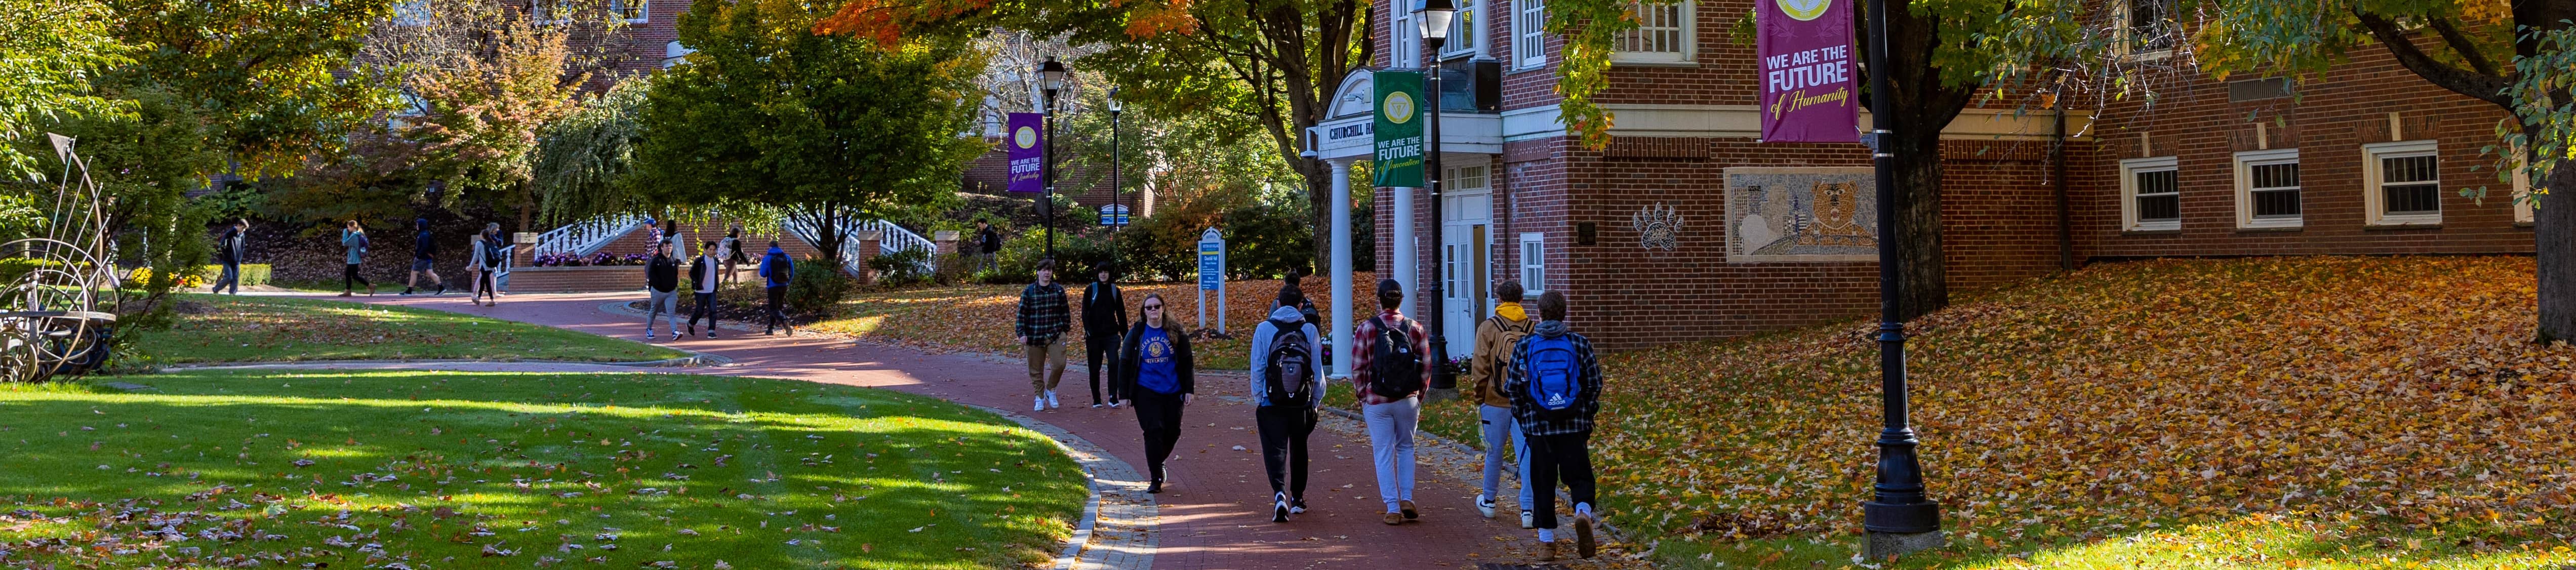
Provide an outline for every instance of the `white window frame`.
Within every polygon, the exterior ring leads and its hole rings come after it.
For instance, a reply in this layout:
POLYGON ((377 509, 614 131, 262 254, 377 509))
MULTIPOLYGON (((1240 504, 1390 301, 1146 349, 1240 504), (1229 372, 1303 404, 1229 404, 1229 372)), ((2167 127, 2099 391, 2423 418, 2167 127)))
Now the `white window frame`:
MULTIPOLYGON (((2133 36, 2132 17, 2137 2, 2155 0, 2114 0, 2111 4, 2114 9, 2113 14, 2114 18, 2110 25, 2113 41, 2111 52, 2128 61, 2151 61, 2168 59, 2173 56, 2175 50, 2171 47, 2157 50, 2137 51, 2137 41, 2133 36)), ((2175 24, 2169 14, 2165 14, 2165 21, 2168 34, 2172 34, 2175 24)))
POLYGON ((1482 55, 1485 44, 1481 30, 1483 23, 1477 19, 1481 12, 1482 0, 1461 0, 1458 4, 1458 9, 1452 20, 1448 40, 1443 44, 1440 56, 1443 60, 1459 57, 1482 55))
POLYGON ((634 18, 623 18, 624 22, 632 24, 649 23, 650 0, 608 0, 608 6, 612 14, 621 15, 626 11, 626 6, 631 3, 635 5, 634 18))
MULTIPOLYGON (((1680 48, 1679 52, 1642 52, 1630 51, 1624 46, 1648 30, 1643 26, 1628 32, 1622 37, 1615 39, 1610 59, 1615 64, 1680 65, 1696 64, 1696 17, 1694 0, 1679 0, 1669 5, 1658 5, 1654 7, 1674 9, 1679 33, 1678 43, 1680 48)), ((1632 1, 1630 8, 1631 14, 1649 5, 1641 1, 1632 1)))
POLYGON ((1387 4, 1391 14, 1390 19, 1390 67, 1405 68, 1421 67, 1422 40, 1418 37, 1420 33, 1413 21, 1415 16, 1412 10, 1419 0, 1401 0, 1387 4))
POLYGON ((1516 67, 1524 69, 1543 68, 1547 63, 1547 42, 1545 0, 1513 0, 1513 40, 1514 60, 1516 67))
POLYGON ((2287 187, 2297 189, 2301 197, 2301 214, 2297 216, 2285 216, 2265 218, 2256 218, 2253 209, 2252 167, 2277 164, 2299 164, 2299 151, 2295 148, 2237 152, 2233 158, 2234 184, 2236 197, 2238 228, 2243 229, 2291 229, 2302 228, 2304 224, 2304 192, 2305 172, 2301 167, 2301 186, 2287 187))
POLYGON ((1526 232, 1519 234, 1517 256, 1519 267, 1518 275, 1525 292, 1524 299, 1536 297, 1547 289, 1545 265, 1545 234, 1541 232, 1526 232))
MULTIPOLYGON (((2174 171, 2178 177, 2178 162, 2176 157, 2166 156, 2123 160, 2120 164, 2121 209, 2124 229, 2128 231, 2180 231, 2180 217, 2168 220, 2141 221, 2137 205, 2139 194, 2136 182, 2136 175, 2143 172, 2174 171)), ((2179 205, 2179 183, 2173 193, 2179 205)))
POLYGON ((2368 225, 2374 227, 2399 227, 2437 225, 2441 223, 2438 143, 2433 140, 2414 140, 2362 145, 2364 189, 2368 225), (2436 167, 2436 210, 2429 213, 2391 214, 2387 212, 2386 194, 2383 187, 2385 174, 2382 159, 2411 157, 2434 156, 2436 167))

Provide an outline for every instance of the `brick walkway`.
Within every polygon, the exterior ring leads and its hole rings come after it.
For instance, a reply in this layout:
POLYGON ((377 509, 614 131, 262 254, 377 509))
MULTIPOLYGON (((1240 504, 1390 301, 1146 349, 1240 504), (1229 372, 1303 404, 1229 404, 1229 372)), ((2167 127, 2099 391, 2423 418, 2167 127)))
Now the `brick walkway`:
MULTIPOLYGON (((1186 410, 1187 429, 1172 460, 1164 494, 1151 496, 1151 511, 1117 503, 1107 480, 1101 489, 1104 524, 1112 515, 1153 517, 1144 533, 1095 532, 1086 548, 1114 552, 1117 565, 1091 567, 1217 569, 1384 567, 1389 568, 1474 568, 1483 563, 1526 563, 1536 540, 1510 516, 1484 520, 1474 509, 1473 459, 1425 445, 1416 497, 1424 512, 1422 521, 1399 526, 1382 525, 1368 441, 1356 422, 1328 415, 1314 436, 1308 512, 1286 525, 1269 521, 1269 495, 1243 376, 1236 374, 1201 375, 1200 399, 1186 410)), ((1091 409, 1082 367, 1073 366, 1059 391, 1064 409, 1030 413, 1025 367, 1017 361, 975 354, 935 354, 817 335, 774 337, 728 329, 720 339, 695 338, 666 345, 728 357, 734 364, 715 368, 659 369, 707 374, 770 377, 902 390, 1021 414, 1076 434, 1132 466, 1144 464, 1142 438, 1130 409, 1091 409)), ((602 311, 604 304, 642 299, 637 292, 612 294, 512 295, 493 308, 465 304, 462 295, 356 297, 349 300, 430 308, 641 340, 640 320, 602 311)), ((1594 561, 1578 561, 1568 566, 1589 567, 1594 561)))

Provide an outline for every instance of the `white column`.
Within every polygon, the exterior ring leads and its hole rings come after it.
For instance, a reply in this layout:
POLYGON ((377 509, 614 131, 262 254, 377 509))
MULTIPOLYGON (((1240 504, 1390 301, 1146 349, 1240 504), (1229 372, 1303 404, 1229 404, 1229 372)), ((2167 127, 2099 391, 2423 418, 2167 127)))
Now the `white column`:
POLYGON ((1332 302, 1327 306, 1335 359, 1329 368, 1331 377, 1336 379, 1349 378, 1354 349, 1352 316, 1354 307, 1364 306, 1361 300, 1353 299, 1353 263, 1349 175, 1352 159, 1329 161, 1332 179, 1330 257, 1332 302))
POLYGON ((1390 275, 1381 275, 1380 279, 1395 279, 1401 286, 1407 302, 1401 307, 1407 315, 1418 315, 1421 289, 1417 285, 1421 269, 1417 264, 1418 243, 1415 235, 1417 222, 1414 207, 1414 195, 1421 189, 1408 187, 1404 188, 1381 188, 1381 191, 1394 193, 1393 210, 1390 220, 1392 234, 1390 275))

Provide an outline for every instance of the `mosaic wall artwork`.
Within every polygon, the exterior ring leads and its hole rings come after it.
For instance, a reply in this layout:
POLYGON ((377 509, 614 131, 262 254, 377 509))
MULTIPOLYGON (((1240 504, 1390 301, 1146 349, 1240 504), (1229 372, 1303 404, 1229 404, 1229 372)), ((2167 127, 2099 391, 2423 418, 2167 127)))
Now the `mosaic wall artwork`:
POLYGON ((1870 168, 1821 167, 1817 168, 1730 168, 1725 173, 1728 261, 1735 262, 1876 261, 1876 214, 1874 175, 1870 168))

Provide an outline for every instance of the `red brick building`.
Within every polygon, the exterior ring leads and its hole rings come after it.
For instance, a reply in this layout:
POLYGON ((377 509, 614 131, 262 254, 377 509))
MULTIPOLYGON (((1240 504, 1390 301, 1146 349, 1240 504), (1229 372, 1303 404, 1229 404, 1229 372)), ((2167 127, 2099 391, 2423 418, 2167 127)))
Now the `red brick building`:
MULTIPOLYGON (((1730 23, 1753 8, 1750 0, 1691 0, 1657 8, 1618 43, 1608 87, 1595 100, 1616 114, 1610 145, 1594 150, 1565 135, 1554 90, 1563 38, 1541 32, 1546 0, 1461 0, 1460 22, 1441 54, 1426 53, 1410 15, 1375 8, 1376 67, 1442 67, 1444 221, 1431 228, 1427 191, 1381 188, 1376 192, 1379 274, 1407 281, 1409 314, 1422 316, 1433 303, 1420 285, 1440 278, 1451 353, 1466 354, 1474 321, 1491 310, 1486 285, 1504 278, 1570 294, 1573 320, 1604 347, 1618 349, 1746 334, 1865 316, 1877 307, 1874 219, 1868 157, 1860 145, 1760 143, 1754 49, 1729 38, 1730 23), (1447 263, 1431 266, 1434 230, 1448 249, 1447 263)), ((2498 109, 2423 82, 2374 47, 2319 80, 2295 85, 2183 77, 2150 108, 2131 102, 2065 112, 1969 108, 1944 131, 1942 209, 1948 278, 1954 293, 2001 286, 2060 270, 2062 260, 2156 256, 2530 252, 2532 236, 2481 148, 2490 144, 2498 109), (2457 189, 2482 185, 2497 190, 2482 203, 2458 196, 2457 189)), ((1340 170, 1370 158, 1374 104, 1369 71, 1346 78, 1327 120, 1307 133, 1308 149, 1340 170)))

